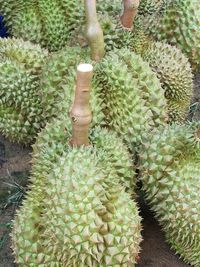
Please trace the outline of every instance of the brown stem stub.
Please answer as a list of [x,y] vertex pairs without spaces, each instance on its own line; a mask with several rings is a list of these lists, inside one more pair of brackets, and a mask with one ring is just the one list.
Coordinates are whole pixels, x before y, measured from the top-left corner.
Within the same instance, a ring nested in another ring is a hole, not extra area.
[[122,16],[120,17],[121,23],[123,27],[128,29],[132,29],[134,20],[136,15],[137,15],[138,9],[140,2],[140,0],[123,0],[123,5],[124,7]]
[[80,64],[77,69],[77,76],[75,96],[74,102],[71,110],[70,115],[72,122],[72,138],[70,142],[71,146],[81,146],[83,145],[88,146],[89,144],[89,126],[92,119],[92,115],[90,105],[90,93],[92,81],[93,73],[93,68],[91,64]]
[[197,137],[200,141],[200,127],[198,130],[197,128],[196,135]]
[[86,37],[88,41],[90,47],[91,53],[91,58],[96,61],[102,59],[105,53],[105,49],[103,32],[100,25],[97,17],[96,4],[96,0],[85,0],[85,4],[86,22]]

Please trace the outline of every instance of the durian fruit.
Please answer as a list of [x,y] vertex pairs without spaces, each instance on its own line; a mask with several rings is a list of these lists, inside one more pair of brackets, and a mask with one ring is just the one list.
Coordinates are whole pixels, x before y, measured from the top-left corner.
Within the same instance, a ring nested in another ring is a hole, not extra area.
[[39,97],[39,92],[40,88],[39,79],[42,67],[48,55],[48,52],[36,45],[32,45],[31,43],[16,39],[0,39],[0,60],[1,58],[0,67],[1,68],[0,79],[0,131],[8,138],[16,142],[29,143],[33,141],[38,131],[43,123],[42,120],[42,113],[43,113]]
[[199,0],[173,0],[162,16],[158,17],[159,22],[154,25],[150,25],[149,31],[159,40],[164,40],[173,45],[175,45],[181,49],[186,55],[190,60],[191,63],[194,70],[198,69],[200,65],[200,48],[199,44],[200,32],[200,15]]
[[143,59],[148,62],[153,70],[157,75],[160,81],[165,94],[165,98],[167,99],[169,123],[183,123],[187,117],[191,101],[193,89],[193,76],[191,66],[189,62],[187,57],[182,53],[180,49],[170,45],[163,42],[151,42],[148,48],[143,53]]
[[161,88],[160,82],[147,63],[143,61],[141,57],[126,49],[118,50],[108,53],[95,67],[96,74],[95,75],[95,81],[104,101],[104,108],[105,120],[108,127],[116,131],[125,141],[131,150],[135,150],[137,146],[141,141],[142,135],[151,129],[160,125],[165,125],[166,122],[167,112],[166,104],[163,91]]
[[[141,238],[140,231],[141,229],[137,206],[125,190],[123,183],[123,178],[133,174],[128,153],[122,142],[113,134],[99,128],[93,129],[90,134],[91,146],[84,146],[89,143],[87,139],[88,124],[91,116],[88,110],[88,81],[81,82],[80,78],[84,79],[86,72],[91,72],[91,68],[84,70],[84,74],[80,73],[81,67],[79,66],[76,95],[75,101],[71,113],[73,128],[72,134],[69,120],[65,118],[61,121],[56,120],[45,128],[40,134],[34,146],[32,184],[25,200],[15,219],[12,235],[13,245],[17,263],[21,266],[36,266],[40,267],[61,266],[134,266],[138,255]],[[123,149],[120,151],[118,145]]]
[[156,129],[143,140],[143,144],[140,155],[141,174],[141,178],[148,202],[165,233],[166,239],[171,246],[181,257],[185,262],[189,263],[193,266],[200,267],[200,198],[199,200],[200,186],[200,123],[196,122],[188,125],[180,126],[174,125],[164,129]]

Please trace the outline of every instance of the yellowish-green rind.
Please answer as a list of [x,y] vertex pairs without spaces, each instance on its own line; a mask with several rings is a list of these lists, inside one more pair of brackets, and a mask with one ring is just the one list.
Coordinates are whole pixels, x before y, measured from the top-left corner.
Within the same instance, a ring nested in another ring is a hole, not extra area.
[[152,42],[143,54],[143,59],[147,61],[150,65],[153,70],[156,74],[160,81],[167,101],[168,109],[169,123],[184,123],[188,113],[191,101],[193,90],[193,76],[191,66],[189,62],[187,57],[182,53],[180,49],[170,45],[163,42]]
[[133,53],[126,49],[122,50],[111,52],[98,64],[95,67],[95,82],[98,86],[105,104],[104,111],[106,123],[110,129],[112,129],[118,133],[126,142],[130,149],[135,150],[141,141],[142,135],[149,131],[151,129],[161,124],[165,124],[166,114],[167,113],[164,95],[159,82],[156,76],[151,69],[148,64],[143,61],[141,57]]
[[43,125],[42,114],[43,113],[40,101],[39,93],[40,89],[39,79],[42,67],[43,66],[48,55],[47,51],[40,48],[39,46],[33,45],[29,42],[25,42],[21,40],[13,39],[2,39],[0,42],[0,55],[1,61],[0,66],[1,70],[0,77],[0,131],[8,138],[13,141],[27,144],[33,142],[39,130]]
[[165,233],[166,239],[171,246],[181,257],[184,261],[196,267],[200,267],[200,202],[199,198],[200,186],[200,127],[200,123],[198,122],[183,126],[174,125],[165,129],[155,130],[144,139],[142,149],[140,155],[141,169],[141,179],[143,183],[143,188],[146,194],[146,198],[149,204],[156,216]]
[[[71,137],[70,120],[55,120],[41,132],[34,147],[33,158],[32,184],[25,200],[15,219],[12,235],[13,243],[16,259],[20,266],[103,266],[134,266],[139,252],[139,244],[141,240],[140,229],[140,219],[137,208],[129,194],[125,192],[124,186],[135,185],[135,177],[128,151],[115,134],[99,128],[92,130],[90,134],[90,139],[94,146],[78,149],[69,147],[68,143]],[[27,212],[27,208],[33,212]]]
[[189,59],[194,70],[198,70],[200,65],[200,47],[199,43],[200,35],[200,15],[199,0],[174,0],[171,4],[166,10],[162,16],[160,16],[158,23],[153,27],[149,29],[153,36],[160,40],[164,40],[173,45],[175,45],[181,49],[186,55]]

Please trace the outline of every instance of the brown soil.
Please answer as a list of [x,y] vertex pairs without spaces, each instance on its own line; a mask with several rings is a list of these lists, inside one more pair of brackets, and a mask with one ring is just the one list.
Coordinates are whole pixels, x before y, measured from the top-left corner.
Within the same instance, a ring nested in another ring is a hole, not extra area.
[[[142,243],[142,249],[139,262],[137,267],[185,267],[189,266],[181,261],[169,247],[165,242],[164,235],[153,216],[146,205],[140,200],[141,214],[144,219],[143,224],[144,229],[143,234],[144,241]],[[22,186],[26,186],[28,181],[28,175],[30,168],[30,162],[31,158],[30,155],[31,149],[9,142],[0,135],[0,200],[1,208],[6,198],[8,198],[14,194],[15,189],[9,184],[14,184],[16,183]],[[0,210],[0,267],[16,267],[10,246],[10,240],[8,236],[10,231],[8,225],[14,216],[16,206],[13,204]],[[189,118],[195,120],[200,120],[200,73],[195,76],[195,88],[192,103],[195,103],[195,109],[193,109],[193,114],[190,114]]]

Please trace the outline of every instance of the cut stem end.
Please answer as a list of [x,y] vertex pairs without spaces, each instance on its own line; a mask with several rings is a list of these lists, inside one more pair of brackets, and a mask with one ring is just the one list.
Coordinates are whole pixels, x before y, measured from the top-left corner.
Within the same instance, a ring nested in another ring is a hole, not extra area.
[[70,114],[71,119],[72,123],[72,138],[70,142],[70,145],[79,147],[80,146],[88,146],[89,144],[89,126],[91,122],[92,118],[92,115],[90,105],[90,93],[92,81],[93,73],[93,66],[90,64],[80,64],[77,68],[77,75],[75,95],[74,101]]

